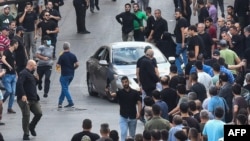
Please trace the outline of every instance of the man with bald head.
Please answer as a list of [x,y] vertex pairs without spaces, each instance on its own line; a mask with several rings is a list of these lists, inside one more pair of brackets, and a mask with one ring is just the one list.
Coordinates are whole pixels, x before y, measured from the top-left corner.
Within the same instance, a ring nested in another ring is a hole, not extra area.
[[[36,85],[38,78],[33,74],[37,67],[37,63],[33,60],[29,60],[27,63],[26,68],[22,70],[19,74],[16,86],[16,90],[17,100],[19,106],[22,112],[22,126],[24,134],[23,136],[23,140],[30,140],[29,135],[29,130],[32,136],[36,136],[36,133],[35,128],[37,124],[42,116],[42,112],[40,103],[39,102],[40,99],[37,93]],[[31,122],[30,121],[30,110],[34,115],[34,116]]]
[[152,96],[152,91],[156,89],[156,83],[159,82],[159,78],[156,73],[155,71],[155,67],[152,62],[153,56],[154,58],[154,53],[153,49],[147,49],[147,51],[145,53],[145,57],[143,57],[140,61],[139,77],[140,83],[147,96]]

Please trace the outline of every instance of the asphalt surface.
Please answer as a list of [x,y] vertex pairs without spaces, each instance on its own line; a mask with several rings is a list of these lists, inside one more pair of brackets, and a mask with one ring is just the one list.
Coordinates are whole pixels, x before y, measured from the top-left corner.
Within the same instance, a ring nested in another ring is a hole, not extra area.
[[[61,88],[59,81],[60,74],[55,71],[55,67],[53,67],[53,72],[51,78],[51,87],[48,98],[42,98],[43,91],[38,91],[41,98],[41,104],[43,112],[43,115],[36,128],[37,136],[35,137],[30,136],[32,141],[69,141],[73,134],[82,130],[81,126],[83,119],[88,118],[92,120],[93,124],[92,132],[99,133],[100,123],[109,123],[111,131],[113,128],[119,132],[119,108],[118,104],[108,102],[106,99],[89,96],[87,91],[86,78],[86,60],[103,44],[112,42],[121,41],[121,26],[115,21],[115,15],[124,11],[124,4],[131,1],[129,0],[118,0],[115,2],[111,0],[100,0],[100,11],[95,11],[95,13],[90,13],[89,8],[86,17],[86,27],[92,33],[87,35],[76,34],[75,11],[72,4],[72,0],[65,0],[65,5],[60,8],[62,18],[59,24],[60,32],[58,37],[57,50],[57,57],[62,50],[62,46],[63,42],[67,41],[71,43],[71,51],[76,54],[80,63],[80,67],[76,70],[75,77],[70,86],[70,90],[75,104],[76,109],[63,109],[58,111],[57,106]],[[21,123],[22,118],[20,109],[15,101],[13,109],[18,113],[14,114],[7,114],[7,102],[4,102],[3,117],[2,121],[7,125],[3,126],[0,126],[0,131],[3,135],[6,141],[21,141],[23,134]],[[167,19],[170,32],[172,32],[175,26],[174,11],[174,6],[171,0],[163,0],[155,1],[151,0],[150,5],[153,11],[156,9],[161,9],[163,18]],[[142,133],[144,127],[142,123],[138,120],[137,129],[137,133]],[[225,7],[229,4],[233,4],[233,0],[225,0]],[[192,24],[197,23],[197,17],[192,17]],[[63,104],[64,105],[68,104],[67,103],[66,99]]]

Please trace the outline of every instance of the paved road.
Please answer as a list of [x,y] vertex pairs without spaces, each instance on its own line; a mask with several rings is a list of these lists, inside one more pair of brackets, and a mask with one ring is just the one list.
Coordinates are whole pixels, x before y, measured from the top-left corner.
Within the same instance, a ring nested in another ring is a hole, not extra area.
[[[57,106],[58,98],[60,93],[59,74],[53,71],[51,78],[51,89],[49,95],[46,99],[42,97],[43,93],[39,90],[39,94],[41,97],[41,103],[43,112],[43,116],[36,129],[38,136],[36,137],[31,137],[31,140],[36,141],[69,141],[74,133],[82,130],[81,126],[83,118],[90,118],[93,122],[93,127],[92,131],[99,133],[100,124],[104,122],[109,123],[111,129],[115,129],[119,131],[119,125],[118,121],[119,117],[119,107],[116,103],[111,103],[104,99],[89,96],[87,92],[86,78],[85,76],[86,72],[85,63],[87,59],[93,52],[95,50],[105,43],[121,41],[121,27],[115,20],[115,15],[125,10],[123,5],[131,0],[117,0],[117,2],[113,2],[112,0],[100,0],[100,11],[92,13],[88,10],[86,18],[87,20],[86,25],[91,34],[87,35],[82,35],[76,34],[75,19],[75,12],[72,5],[72,0],[65,0],[65,5],[61,9],[62,19],[59,24],[60,26],[60,30],[57,47],[57,55],[62,50],[61,47],[64,41],[69,41],[72,46],[71,51],[77,55],[80,63],[80,67],[76,72],[75,77],[70,87],[77,110],[66,110],[58,111]],[[22,140],[22,136],[23,134],[21,126],[21,112],[16,102],[13,107],[17,112],[17,114],[7,114],[6,111],[7,103],[4,104],[3,121],[7,124],[4,126],[0,126],[0,130],[4,136],[6,141],[18,141]],[[155,1],[151,0],[150,5],[153,10],[158,8],[162,10],[162,15],[168,22],[170,33],[174,28],[175,23],[172,0],[161,0]],[[142,134],[143,128],[143,124],[138,121],[137,132]],[[192,17],[192,23],[197,22],[197,17]],[[233,0],[226,0],[225,4],[232,3]],[[67,104],[65,100],[64,105]]]

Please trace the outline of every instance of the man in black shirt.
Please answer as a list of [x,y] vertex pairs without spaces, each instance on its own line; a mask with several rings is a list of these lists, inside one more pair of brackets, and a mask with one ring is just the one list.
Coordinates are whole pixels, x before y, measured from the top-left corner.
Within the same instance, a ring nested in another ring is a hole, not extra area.
[[234,25],[230,27],[229,30],[229,31],[232,36],[232,37],[229,41],[229,48],[232,50],[241,58],[243,57],[244,47],[243,40],[242,36],[239,35],[237,31],[237,29]]
[[205,59],[209,59],[213,56],[211,56],[212,52],[212,49],[213,41],[210,35],[206,32],[205,31],[205,24],[203,23],[199,23],[197,28],[198,34],[198,35],[203,41],[204,45],[204,49],[206,53]]
[[[23,140],[30,140],[29,135],[29,131],[30,131],[32,136],[36,136],[36,133],[35,128],[40,119],[41,119],[42,115],[41,104],[40,106],[39,99],[40,99],[37,93],[36,84],[37,78],[39,77],[34,76],[33,73],[36,69],[36,62],[33,60],[29,60],[27,63],[26,68],[20,72],[18,77],[16,90],[17,100],[19,106],[22,112],[22,126],[24,134],[23,136]],[[34,116],[31,122],[30,121],[30,110],[34,115]]]
[[27,1],[24,11],[18,19],[18,22],[26,29],[24,33],[24,41],[25,47],[27,51],[28,56],[30,59],[31,55],[30,51],[32,48],[32,58],[35,59],[36,49],[36,41],[37,37],[35,32],[37,23],[38,22],[37,15],[32,9],[33,9],[33,7],[32,3],[28,2]]
[[51,40],[51,45],[54,46],[53,55],[53,59],[55,59],[56,45],[55,47],[56,41],[56,35],[59,31],[58,25],[54,22],[51,20],[50,19],[50,13],[46,11],[43,16],[44,20],[39,23],[38,22],[37,29],[38,31],[37,30],[37,34],[40,29],[41,29],[42,33],[41,40],[43,41],[44,39],[42,38],[46,35],[50,36]]
[[71,140],[72,141],[80,141],[84,138],[90,138],[91,141],[95,141],[101,137],[97,134],[96,133],[92,133],[91,131],[92,127],[92,121],[89,119],[84,119],[82,125],[83,131],[82,131],[78,133],[74,134]]
[[3,52],[3,56],[2,56],[1,60],[3,63],[3,69],[7,70],[6,71],[5,75],[2,77],[2,81],[4,86],[6,90],[4,94],[4,98],[3,101],[7,101],[6,100],[9,96],[8,108],[7,112],[11,114],[16,113],[12,108],[12,107],[14,103],[15,94],[16,88],[16,76],[15,63],[15,59],[14,52],[18,47],[18,41],[16,40],[11,40],[9,48]]
[[[129,86],[129,81],[127,76],[125,76],[121,78],[122,86],[123,84],[123,89],[119,90],[115,93],[111,93],[111,96],[116,96],[118,100],[120,107],[120,119],[121,137],[121,141],[123,141],[126,139],[127,135],[127,130],[129,129],[130,136],[133,138],[134,138],[136,131],[137,119],[140,118],[140,113],[142,108],[140,95],[139,92],[133,89]],[[137,108],[136,110],[136,106],[137,104]]]
[[204,23],[206,18],[209,17],[209,13],[207,7],[205,5],[203,0],[198,0],[198,2],[197,2],[199,6],[200,12],[199,10],[198,21],[200,23]]
[[198,36],[197,30],[196,26],[192,25],[188,28],[189,35],[191,36],[188,44],[188,51],[194,51],[195,55],[195,59],[196,57],[197,59],[198,55],[202,54],[204,55],[206,54],[204,50],[204,43],[202,38]]
[[218,25],[220,30],[219,37],[220,41],[222,38],[221,33],[225,31],[225,32],[229,32],[227,31],[229,30],[225,24],[226,23],[224,18],[220,18],[222,17],[218,18]]
[[76,13],[76,21],[77,29],[77,33],[82,34],[88,34],[91,32],[87,31],[85,24],[86,12],[87,8],[88,10],[89,4],[89,0],[73,0],[73,5],[75,9]]
[[152,29],[148,38],[149,41],[153,39],[154,41],[154,43],[156,43],[161,40],[162,35],[164,32],[168,32],[168,24],[166,20],[162,18],[161,14],[161,10],[160,9],[156,9],[154,15],[155,13],[155,17],[156,19],[153,26],[153,29]]
[[151,7],[147,7],[145,13],[146,11],[147,18],[148,16],[146,26],[144,30],[144,32],[146,39],[149,37],[150,33],[153,28],[154,23],[155,21],[154,17],[151,13]]
[[[183,62],[185,66],[186,65],[188,61],[187,56],[185,41],[185,37],[184,32],[185,28],[188,26],[188,22],[187,21],[182,15],[182,11],[180,9],[176,9],[175,11],[176,25],[174,31],[174,33],[176,37],[176,45],[177,43],[176,50],[176,58],[175,63],[178,69],[178,74],[181,75],[183,74],[183,71],[181,67],[181,66]],[[180,56],[181,54],[182,56],[182,57]]]
[[135,19],[136,20],[140,23],[140,21],[134,14],[130,12],[131,8],[131,4],[127,3],[125,5],[125,12],[123,12],[117,15],[116,18],[117,22],[121,24],[122,26],[122,40],[125,41],[132,41],[133,39],[133,33],[134,35],[133,31],[134,27],[133,23]]

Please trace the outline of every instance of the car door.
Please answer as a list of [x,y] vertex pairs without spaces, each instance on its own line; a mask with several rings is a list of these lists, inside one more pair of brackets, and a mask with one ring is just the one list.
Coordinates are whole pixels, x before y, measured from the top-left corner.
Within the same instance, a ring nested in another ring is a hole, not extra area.
[[107,47],[105,47],[105,51],[104,51],[100,60],[106,60],[108,64],[109,65],[100,65],[99,63],[97,70],[98,73],[96,73],[96,77],[98,82],[97,81],[98,85],[98,92],[101,94],[105,94],[105,88],[107,84],[107,79],[108,71],[110,63],[110,55],[109,48]]
[[98,91],[99,85],[98,79],[99,75],[99,71],[98,71],[101,66],[99,65],[99,61],[101,60],[106,48],[104,47],[100,47],[96,52],[87,62],[87,66],[88,70],[87,70],[89,74],[89,77],[96,91],[97,89]]

